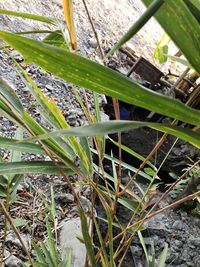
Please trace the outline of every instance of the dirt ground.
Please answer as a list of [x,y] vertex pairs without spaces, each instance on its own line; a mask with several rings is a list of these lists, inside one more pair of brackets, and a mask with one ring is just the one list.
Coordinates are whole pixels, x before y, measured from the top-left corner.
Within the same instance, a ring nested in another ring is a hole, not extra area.
[[[146,9],[140,0],[126,0],[122,1],[116,0],[103,0],[99,1],[95,0],[88,0],[87,2],[92,18],[93,18],[95,27],[99,35],[102,44],[109,47],[113,45],[129,28]],[[8,9],[18,11],[25,12],[59,18],[64,20],[61,0],[49,0],[45,1],[37,0],[30,0],[27,5],[27,0],[0,0],[0,8]],[[163,31],[155,19],[151,19],[145,26],[128,44],[140,55],[144,56],[154,63],[157,64],[153,58],[153,53],[156,47],[158,41],[162,35]],[[88,41],[93,35],[82,1],[75,0],[74,4],[75,22],[78,36],[79,46],[81,48],[87,47]],[[12,17],[7,17],[6,22],[0,17],[0,25],[5,29],[9,29],[13,31],[20,31],[40,28],[44,28],[44,25],[27,20],[25,24],[23,20]]]

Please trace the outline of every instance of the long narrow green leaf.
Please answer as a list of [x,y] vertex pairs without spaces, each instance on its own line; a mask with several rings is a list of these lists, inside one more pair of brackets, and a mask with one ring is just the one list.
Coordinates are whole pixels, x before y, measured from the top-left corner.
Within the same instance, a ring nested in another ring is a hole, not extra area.
[[42,244],[40,245],[43,252],[45,256],[45,260],[48,264],[49,267],[57,267],[54,263],[52,259],[51,255],[49,251],[45,245],[44,243],[40,243]]
[[134,36],[148,21],[158,10],[164,3],[164,0],[153,0],[152,2],[147,9],[143,14],[143,15],[139,17],[139,18],[128,31],[117,43],[109,52],[107,55],[108,58],[110,56],[124,44]]
[[[53,164],[52,162],[48,161],[24,161],[26,162],[20,161],[22,162],[12,162],[0,163],[0,174],[8,174],[6,175],[15,174],[45,174],[60,175],[60,173],[57,169]],[[59,167],[67,174],[65,175],[72,175],[74,172],[63,164],[62,163],[58,163]]]
[[[18,63],[13,59],[13,60],[19,69],[26,80],[29,89],[32,94],[37,102],[41,107],[41,113],[48,121],[51,124],[58,129],[65,128],[70,128],[69,124],[66,121],[64,117],[61,112],[52,99],[48,99],[48,97],[43,94],[37,86]],[[71,144],[71,146],[66,142],[63,140],[58,140],[58,142],[64,145],[64,148],[66,148],[67,156],[70,158],[71,155],[74,155],[74,150],[76,151],[80,158],[83,166],[84,166],[86,176],[89,172],[89,168],[90,169],[87,159],[87,157],[83,149],[75,137],[71,136],[72,137],[68,137],[68,140]]]
[[104,203],[104,207],[106,212],[108,227],[108,233],[109,239],[108,237],[109,243],[109,251],[110,261],[110,265],[108,266],[113,267],[115,266],[114,257],[113,235],[113,229],[112,225],[113,221],[110,208],[108,204],[106,203]]
[[[159,9],[155,16],[158,21],[173,41],[180,49],[194,68],[200,73],[200,30],[199,23],[196,18],[191,12],[190,10],[183,0],[167,0],[163,6]],[[152,0],[141,0],[148,7],[152,2]]]
[[36,253],[37,261],[43,264],[45,264],[45,258],[42,252],[38,246],[32,241],[32,243],[35,253]]
[[[128,147],[124,145],[121,145],[122,150],[135,157],[142,161],[146,160],[145,159],[144,157],[139,154]],[[109,137],[107,138],[114,144],[119,147],[119,146],[118,142],[115,141]],[[149,161],[148,161],[145,163],[151,167],[151,168],[155,169],[156,167]]]
[[27,13],[17,12],[9,10],[0,9],[0,14],[10,15],[23,18],[27,19],[36,20],[42,22],[56,25],[58,24],[58,20],[54,18],[52,18],[36,15],[31,14]]
[[81,220],[81,224],[83,237],[87,251],[89,259],[90,259],[90,263],[92,267],[96,267],[97,265],[95,257],[94,248],[92,241],[92,238],[89,233],[88,229],[88,225],[86,216],[82,208],[79,208],[80,216]]
[[74,129],[67,129],[55,131],[50,133],[38,136],[34,138],[29,138],[30,141],[42,140],[58,136],[66,135],[69,136],[94,136],[103,135],[120,132],[134,129],[142,127],[149,127],[157,130],[163,132],[170,134],[189,142],[195,146],[199,148],[200,146],[200,134],[189,129],[183,128],[179,126],[173,126],[169,124],[164,124],[144,122],[128,121],[109,121],[111,122],[96,123],[96,124],[73,128]]
[[195,17],[200,24],[200,4],[199,0],[183,0],[186,5],[187,5],[191,12]]
[[24,143],[18,143],[19,140],[13,139],[2,137],[0,137],[0,146],[1,148],[14,149],[16,151],[31,153],[40,154],[45,154],[44,150],[38,145],[29,143],[27,142],[28,143],[22,142]]
[[185,59],[178,57],[169,55],[168,57],[172,60],[182,64],[190,68],[192,68],[191,64]]
[[53,237],[53,235],[51,231],[50,223],[49,223],[48,219],[46,219],[46,223],[47,235],[47,242],[50,255],[53,263],[55,267],[57,267],[57,259],[58,257],[56,247],[56,243]]
[[104,242],[101,231],[100,230],[99,225],[96,218],[95,217],[94,215],[93,219],[95,227],[95,229],[97,233],[101,248],[103,256],[103,259],[105,263],[104,266],[109,266],[108,258],[104,243]]
[[3,99],[9,102],[20,114],[24,112],[24,109],[19,99],[12,88],[4,81],[1,78],[0,81],[0,98],[2,94]]
[[161,267],[165,267],[165,262],[167,257],[168,249],[168,244],[166,244],[161,254],[160,254],[158,266]]
[[[67,52],[65,50],[50,46],[42,42],[23,37],[7,32],[0,32],[0,37],[3,39],[25,56],[28,61],[33,62],[45,69],[62,78],[80,86],[91,89],[91,90],[111,96],[131,104],[139,106],[144,108],[191,124],[200,125],[200,111],[188,107],[179,101],[159,94],[145,88],[131,80],[118,73],[99,64],[79,56],[73,53]],[[195,56],[195,50],[191,49],[192,57],[199,61],[199,55]]]

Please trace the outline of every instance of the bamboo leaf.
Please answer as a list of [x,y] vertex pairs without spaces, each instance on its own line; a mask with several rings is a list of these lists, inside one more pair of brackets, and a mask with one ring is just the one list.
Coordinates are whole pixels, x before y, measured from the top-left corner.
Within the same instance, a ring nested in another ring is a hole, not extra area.
[[38,136],[34,138],[25,139],[30,141],[43,140],[64,135],[69,136],[98,136],[115,133],[119,132],[126,131],[142,127],[149,127],[156,130],[170,134],[189,142],[200,149],[200,134],[189,129],[178,126],[173,126],[169,124],[164,124],[144,122],[132,121],[108,121],[110,122],[97,123],[90,125],[68,129],[60,130],[45,134]]
[[[22,162],[12,162],[0,163],[0,172],[1,176],[3,174],[11,175],[9,174],[45,174],[60,175],[60,173],[56,167],[55,167],[51,161],[24,161],[26,162],[20,161]],[[58,165],[66,174],[67,175],[72,175],[74,172],[63,164],[62,163],[58,163]]]
[[54,18],[52,18],[36,15],[31,14],[27,13],[17,12],[8,10],[0,9],[0,14],[10,15],[23,18],[28,19],[40,21],[45,23],[57,25],[58,24],[58,20]]
[[12,106],[13,106],[21,115],[24,111],[23,107],[18,97],[15,93],[13,89],[4,81],[1,78],[0,81],[0,99],[2,96],[4,101],[5,100]]
[[2,38],[26,57],[29,61],[37,64],[56,75],[71,82],[83,87],[88,88],[94,91],[108,95],[119,99],[125,102],[142,107],[144,108],[191,124],[200,125],[200,111],[188,107],[179,101],[159,94],[147,89],[131,80],[118,73],[99,64],[74,54],[58,48],[47,45],[42,42],[5,32],[0,32],[0,37]]
[[169,55],[168,57],[172,60],[182,64],[190,68],[192,68],[191,64],[186,60],[186,59],[174,56]]
[[[126,151],[127,153],[137,158],[142,161],[146,160],[145,159],[144,157],[139,154],[128,147],[124,145],[121,145],[122,150]],[[118,142],[115,141],[109,137],[107,138],[114,144],[119,147],[119,146]],[[146,164],[153,168],[155,170],[156,167],[149,161],[147,161]]]
[[24,142],[22,143],[18,143],[19,140],[7,138],[5,137],[0,137],[0,147],[3,148],[12,149],[16,151],[31,153],[40,154],[46,154],[43,149],[41,149],[39,145]]

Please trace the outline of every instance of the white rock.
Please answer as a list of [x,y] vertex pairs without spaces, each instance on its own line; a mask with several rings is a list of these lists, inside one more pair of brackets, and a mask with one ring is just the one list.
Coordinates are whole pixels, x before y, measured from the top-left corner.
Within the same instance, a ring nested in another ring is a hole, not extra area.
[[60,235],[60,239],[61,249],[65,256],[70,248],[72,251],[73,259],[72,266],[75,267],[83,267],[85,263],[86,255],[86,248],[84,244],[80,242],[77,236],[82,236],[81,223],[80,218],[75,218],[71,219],[66,222],[62,222],[62,229]]

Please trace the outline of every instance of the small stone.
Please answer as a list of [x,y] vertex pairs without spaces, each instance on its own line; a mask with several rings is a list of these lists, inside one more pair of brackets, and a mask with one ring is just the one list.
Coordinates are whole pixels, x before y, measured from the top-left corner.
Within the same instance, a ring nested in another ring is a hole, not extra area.
[[44,87],[50,92],[54,91],[54,90],[53,86],[52,86],[48,84]]
[[74,196],[72,194],[68,193],[63,193],[59,194],[56,198],[62,202],[63,204],[72,203],[74,202]]
[[108,63],[108,67],[114,69],[118,68],[117,67],[117,62],[113,60],[110,60]]
[[174,244],[177,248],[181,248],[183,244],[181,241],[177,240],[176,241],[175,239]]
[[193,237],[189,239],[190,244],[191,244],[197,247],[200,247],[200,237],[194,238]]
[[134,257],[141,257],[143,255],[143,251],[141,247],[139,246],[131,246],[130,249],[133,256]]
[[193,266],[199,267],[200,265],[200,255],[198,255],[193,258],[193,263],[194,265]]
[[18,51],[13,50],[11,53],[11,56],[18,62],[22,62],[23,60],[23,59],[22,55],[17,52]]
[[172,228],[176,229],[177,230],[183,230],[183,225],[182,221],[178,220],[174,222],[172,226]]
[[97,42],[95,38],[90,38],[88,42],[90,46],[91,47],[95,49],[97,48]]
[[[6,243],[9,243],[21,249],[23,249],[21,243],[16,236],[13,233],[9,234],[6,238]],[[22,234],[21,237],[25,246],[27,250],[30,250],[31,246],[31,239],[29,235]]]
[[21,267],[23,266],[22,261],[15,256],[13,255],[9,256],[5,261],[5,266],[8,267]]

